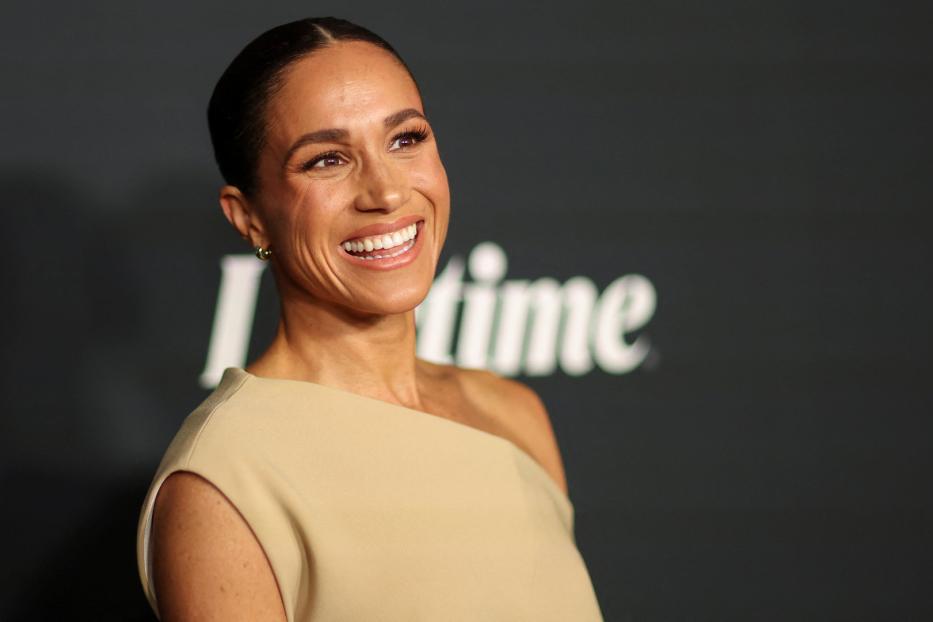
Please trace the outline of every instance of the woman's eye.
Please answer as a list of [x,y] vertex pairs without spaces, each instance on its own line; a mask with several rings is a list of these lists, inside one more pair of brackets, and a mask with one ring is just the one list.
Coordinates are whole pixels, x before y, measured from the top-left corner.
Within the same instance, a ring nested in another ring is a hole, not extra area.
[[389,150],[392,151],[413,146],[424,140],[426,136],[426,132],[422,131],[411,131],[398,135],[390,145]]
[[416,140],[410,136],[407,135],[396,138],[390,147],[390,150],[393,150],[401,148],[410,146],[416,143]]
[[319,169],[336,166],[342,164],[342,160],[338,154],[334,153],[330,153],[326,154],[323,154],[307,162],[302,169],[309,170],[314,168]]
[[318,161],[314,166],[321,167],[325,167],[339,165],[341,161],[338,157],[334,156],[328,156]]

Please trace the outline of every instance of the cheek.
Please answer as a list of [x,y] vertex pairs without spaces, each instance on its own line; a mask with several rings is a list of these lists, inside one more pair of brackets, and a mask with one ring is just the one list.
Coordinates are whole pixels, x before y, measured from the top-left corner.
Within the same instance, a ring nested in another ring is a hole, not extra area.
[[419,168],[416,176],[413,176],[415,186],[432,204],[432,213],[434,221],[434,261],[437,262],[445,242],[448,227],[450,208],[450,194],[446,172],[439,158],[435,157],[424,162]]
[[[450,199],[448,182],[445,168],[436,154],[434,157],[424,158],[412,172],[412,180],[415,188],[421,191],[434,205],[437,210],[446,213],[449,208]],[[436,214],[440,217],[443,214]]]
[[286,247],[293,254],[300,255],[302,250],[313,250],[328,241],[333,219],[334,207],[339,199],[325,188],[316,188],[309,184],[302,188],[300,192],[291,193],[287,198],[281,199],[285,204],[280,206],[275,224],[275,233],[280,245]]

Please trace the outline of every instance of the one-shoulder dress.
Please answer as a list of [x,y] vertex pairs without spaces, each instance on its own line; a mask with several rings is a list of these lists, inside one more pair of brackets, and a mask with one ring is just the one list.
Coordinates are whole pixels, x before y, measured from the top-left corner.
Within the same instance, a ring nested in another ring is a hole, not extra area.
[[223,493],[248,523],[270,562],[289,622],[405,621],[590,622],[603,620],[593,585],[574,538],[574,505],[543,467],[527,453],[507,439],[461,423],[372,398],[305,381],[262,378],[230,366],[213,392],[186,418],[165,453],[143,502],[137,533],[138,570],[147,599],[158,617],[158,600],[153,585],[149,542],[154,502],[161,483],[174,471],[189,471],[204,477]]

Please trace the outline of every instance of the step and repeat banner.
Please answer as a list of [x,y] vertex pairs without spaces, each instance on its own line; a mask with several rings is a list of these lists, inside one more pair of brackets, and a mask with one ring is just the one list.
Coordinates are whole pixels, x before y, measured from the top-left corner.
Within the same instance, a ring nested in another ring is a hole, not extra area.
[[488,369],[531,385],[547,406],[563,456],[576,522],[576,537],[607,621],[927,619],[933,612],[931,356],[931,237],[925,214],[933,204],[930,146],[933,72],[929,8],[868,3],[714,2],[703,3],[565,4],[276,3],[272,6],[211,2],[130,7],[119,4],[5,7],[0,33],[4,82],[0,182],[4,223],[2,415],[5,577],[0,584],[0,620],[153,620],[136,575],[135,530],[143,496],[165,448],[185,416],[210,392],[228,366],[243,366],[259,354],[275,332],[279,309],[268,264],[257,260],[222,216],[205,112],[212,87],[229,60],[251,37],[276,24],[315,14],[342,16],[380,33],[400,51],[418,80],[451,184],[451,226],[431,292],[416,312],[419,356],[427,360]]

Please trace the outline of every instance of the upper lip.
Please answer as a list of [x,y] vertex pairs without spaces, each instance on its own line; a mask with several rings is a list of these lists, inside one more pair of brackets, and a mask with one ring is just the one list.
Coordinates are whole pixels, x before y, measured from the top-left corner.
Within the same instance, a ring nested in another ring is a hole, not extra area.
[[341,243],[359,238],[380,235],[396,231],[424,219],[418,215],[412,215],[403,217],[389,223],[379,223],[366,226],[355,231],[345,238]]

